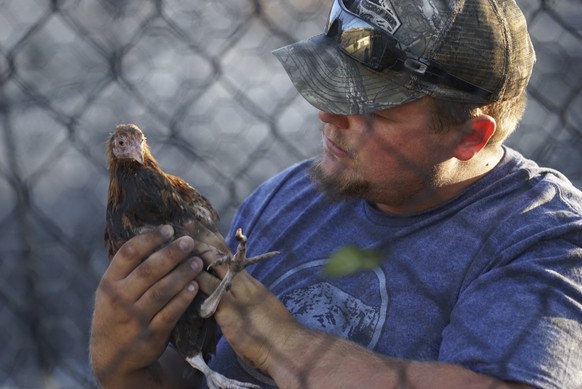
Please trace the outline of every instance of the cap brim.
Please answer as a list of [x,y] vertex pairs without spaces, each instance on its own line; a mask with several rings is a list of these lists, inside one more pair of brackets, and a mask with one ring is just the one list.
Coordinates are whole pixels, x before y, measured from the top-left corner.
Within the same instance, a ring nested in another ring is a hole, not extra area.
[[394,72],[387,70],[383,72],[376,72],[350,58],[339,50],[334,39],[322,34],[272,51],[284,67],[296,89],[307,101],[318,109],[327,112],[344,115],[358,115],[377,111],[403,104],[424,97],[426,93],[414,90],[409,87],[415,82],[406,72]]

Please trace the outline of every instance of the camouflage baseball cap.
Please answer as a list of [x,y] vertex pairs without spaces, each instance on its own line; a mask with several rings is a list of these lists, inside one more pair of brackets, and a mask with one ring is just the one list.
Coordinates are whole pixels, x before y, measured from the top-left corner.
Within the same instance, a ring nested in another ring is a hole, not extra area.
[[527,29],[525,17],[514,0],[335,0],[332,14],[342,1],[342,8],[397,42],[398,46],[410,56],[419,58],[420,63],[436,64],[439,71],[475,88],[476,92],[461,88],[455,83],[429,78],[406,66],[396,69],[389,68],[377,71],[357,61],[340,49],[338,31],[334,31],[334,20],[328,21],[329,32],[272,51],[283,65],[295,87],[306,100],[320,110],[338,114],[363,114],[388,108],[418,99],[426,95],[447,100],[475,103],[486,103],[509,99],[518,95],[527,87],[535,59],[535,54]]

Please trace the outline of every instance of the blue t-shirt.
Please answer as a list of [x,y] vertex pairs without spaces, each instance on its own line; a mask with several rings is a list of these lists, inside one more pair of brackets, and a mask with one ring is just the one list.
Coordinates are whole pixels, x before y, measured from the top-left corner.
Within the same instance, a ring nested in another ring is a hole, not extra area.
[[[248,257],[279,249],[281,255],[249,268],[249,272],[268,287],[305,326],[347,338],[386,356],[419,361],[436,361],[458,364],[475,371],[502,379],[519,381],[543,388],[582,388],[582,195],[561,173],[541,167],[507,147],[504,158],[492,171],[455,198],[437,207],[415,215],[397,216],[381,212],[361,199],[333,202],[315,188],[308,175],[310,160],[293,166],[263,184],[243,203],[233,221],[233,230],[241,226],[249,239]],[[327,279],[321,270],[331,254],[349,244],[379,251],[383,257],[381,266],[344,277]],[[237,358],[226,341],[221,338],[211,367],[231,378],[267,387],[275,384]],[[234,251],[235,245],[231,231],[228,240]]]

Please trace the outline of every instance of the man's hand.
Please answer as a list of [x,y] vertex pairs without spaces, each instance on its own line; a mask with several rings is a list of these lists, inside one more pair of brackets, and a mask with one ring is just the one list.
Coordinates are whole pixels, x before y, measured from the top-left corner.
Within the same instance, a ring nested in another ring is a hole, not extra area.
[[92,368],[101,384],[106,387],[129,387],[137,384],[146,385],[141,387],[163,386],[164,381],[158,360],[166,347],[170,332],[198,291],[198,285],[193,279],[200,273],[202,266],[200,259],[189,259],[195,242],[189,237],[181,237],[167,245],[173,235],[173,229],[169,226],[162,226],[157,229],[135,237],[122,246],[113,259],[103,276],[96,292],[94,313],[90,341],[90,354]]
[[[222,333],[238,355],[244,358],[252,365],[264,372],[268,371],[267,363],[272,352],[276,352],[275,346],[283,345],[287,336],[300,328],[298,323],[282,303],[261,283],[243,270],[234,277],[232,288],[222,298],[214,316],[221,329]],[[189,223],[184,226],[191,236],[195,237],[195,247],[193,252],[201,258],[206,267],[226,254],[232,255],[220,233],[210,231],[199,223]],[[201,272],[196,280],[199,284],[202,291],[209,295],[214,291],[228,270],[228,266],[224,264],[212,267],[218,278],[207,272]]]
[[[261,283],[244,270],[237,274],[233,281],[232,288],[222,298],[214,316],[221,329],[222,333],[238,355],[247,360],[251,365],[264,372],[268,372],[268,363],[272,360],[271,353],[278,353],[277,348],[282,346],[288,336],[301,328],[294,318],[278,298],[274,295]],[[203,231],[203,227],[196,227],[202,229],[196,234],[192,234],[205,241],[195,241],[195,247],[194,251],[204,262],[208,266],[225,254],[231,254],[226,247],[223,237],[207,231]],[[202,291],[210,295],[216,288],[228,270],[227,265],[212,266],[218,277],[206,272],[201,272],[196,280],[199,284]],[[223,246],[222,253],[215,249]]]

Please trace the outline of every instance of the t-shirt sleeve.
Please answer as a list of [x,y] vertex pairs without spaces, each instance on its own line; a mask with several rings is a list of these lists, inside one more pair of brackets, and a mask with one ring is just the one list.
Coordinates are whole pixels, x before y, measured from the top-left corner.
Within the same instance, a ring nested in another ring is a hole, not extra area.
[[542,240],[524,254],[508,263],[488,269],[460,291],[458,301],[452,312],[449,325],[444,330],[439,359],[444,362],[458,364],[475,371],[502,379],[519,381],[542,388],[582,388],[582,249],[579,243],[580,236],[570,239]]

